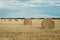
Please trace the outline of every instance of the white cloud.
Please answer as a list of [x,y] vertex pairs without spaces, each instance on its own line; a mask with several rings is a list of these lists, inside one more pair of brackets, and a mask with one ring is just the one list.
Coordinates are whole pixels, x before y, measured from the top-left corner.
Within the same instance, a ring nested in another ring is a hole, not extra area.
[[48,0],[49,5],[52,6],[60,6],[60,0],[53,0],[55,1],[51,0]]
[[56,4],[52,1],[48,1],[49,6],[54,6]]
[[60,6],[60,4],[55,4],[55,6]]
[[[48,0],[33,0],[25,2],[26,3],[16,0],[0,0],[0,8],[8,7],[8,8],[21,7],[39,7],[43,6],[41,7],[46,6],[60,6],[60,2],[60,1],[56,1]],[[57,4],[58,2],[59,4]]]
[[[50,17],[52,16],[45,14],[47,15],[43,14],[31,13],[27,12],[27,13],[24,12],[20,13],[22,12],[18,12],[16,13],[10,13],[6,16],[13,18],[13,17],[18,18],[18,17],[23,18],[24,17],[25,18],[29,17],[30,18],[45,18]],[[41,13],[42,13],[42,12],[41,11]]]
[[32,0],[32,2],[46,2],[48,0]]
[[4,8],[4,6],[5,6],[3,2],[0,1],[0,8]]
[[60,6],[60,1],[53,1],[55,2],[55,6]]

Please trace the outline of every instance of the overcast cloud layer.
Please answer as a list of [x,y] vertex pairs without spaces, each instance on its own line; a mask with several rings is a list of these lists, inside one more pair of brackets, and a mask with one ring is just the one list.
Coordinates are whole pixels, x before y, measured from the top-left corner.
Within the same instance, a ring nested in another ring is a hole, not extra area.
[[34,18],[32,17],[36,18],[49,17],[53,17],[58,18],[59,17],[60,19],[60,0],[0,0],[0,17],[4,17],[2,18],[8,17],[6,18],[10,17],[14,18],[17,17],[15,18],[19,17],[18,18],[28,17],[32,18],[30,17]]

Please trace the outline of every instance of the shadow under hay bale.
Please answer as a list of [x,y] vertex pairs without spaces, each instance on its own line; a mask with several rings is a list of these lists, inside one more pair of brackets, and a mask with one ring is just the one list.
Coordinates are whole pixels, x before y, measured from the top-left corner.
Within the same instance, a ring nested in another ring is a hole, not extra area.
[[25,18],[24,21],[24,25],[32,25],[32,20],[29,18]]
[[50,18],[47,18],[43,19],[43,21],[41,23],[42,28],[51,29],[53,29],[55,26],[55,22]]

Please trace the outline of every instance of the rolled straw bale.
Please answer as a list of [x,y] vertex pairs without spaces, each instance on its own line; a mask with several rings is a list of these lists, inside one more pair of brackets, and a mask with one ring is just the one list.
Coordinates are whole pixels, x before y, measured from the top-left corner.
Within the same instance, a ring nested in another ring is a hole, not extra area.
[[24,25],[32,25],[32,20],[29,18],[25,18],[24,21]]
[[43,20],[41,24],[42,28],[54,29],[53,28],[55,27],[55,22],[50,18],[47,18],[43,19]]

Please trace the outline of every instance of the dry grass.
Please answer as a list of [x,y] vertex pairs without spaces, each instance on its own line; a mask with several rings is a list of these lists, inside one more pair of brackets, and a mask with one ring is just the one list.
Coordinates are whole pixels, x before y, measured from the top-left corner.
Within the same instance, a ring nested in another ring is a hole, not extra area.
[[55,24],[55,28],[53,29],[40,29],[41,25],[41,23],[42,19],[37,20],[37,19],[32,20],[33,22],[32,21],[32,26],[24,26],[23,23],[24,25],[23,20],[19,19],[18,21],[13,21],[15,20],[11,21],[6,20],[8,21],[0,21],[0,40],[60,40],[60,20],[54,20],[56,25]]

